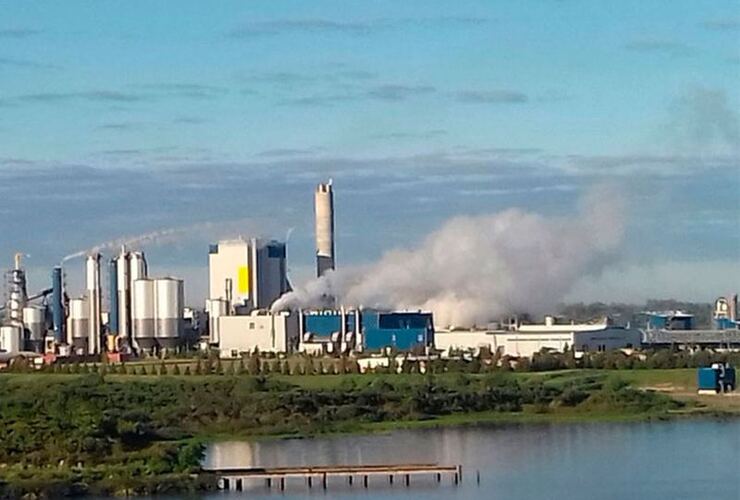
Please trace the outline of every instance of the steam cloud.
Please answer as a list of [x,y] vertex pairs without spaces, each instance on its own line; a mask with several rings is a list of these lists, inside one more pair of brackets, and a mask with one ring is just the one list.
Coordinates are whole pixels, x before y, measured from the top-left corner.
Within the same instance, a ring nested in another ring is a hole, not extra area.
[[321,307],[327,296],[336,297],[338,303],[350,307],[432,310],[437,326],[463,326],[483,325],[506,314],[519,313],[541,314],[552,311],[580,277],[600,271],[616,253],[623,238],[624,228],[623,205],[617,193],[603,186],[592,190],[581,200],[579,214],[569,217],[548,217],[513,209],[491,215],[455,217],[429,236],[415,249],[390,251],[373,265],[333,272],[281,297],[273,306],[273,310]]

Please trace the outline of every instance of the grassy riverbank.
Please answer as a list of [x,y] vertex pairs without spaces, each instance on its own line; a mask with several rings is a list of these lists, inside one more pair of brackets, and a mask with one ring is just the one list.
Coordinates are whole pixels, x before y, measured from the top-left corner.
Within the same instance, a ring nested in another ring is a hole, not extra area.
[[0,374],[0,497],[15,498],[27,493],[51,497],[84,494],[144,494],[208,489],[214,487],[213,479],[198,470],[203,441],[215,438],[297,436],[338,432],[370,432],[394,429],[474,424],[643,420],[671,418],[680,415],[713,414],[740,415],[740,397],[695,397],[694,370],[565,370],[556,372],[422,375],[274,375],[267,377],[212,375],[168,376],[117,375]]

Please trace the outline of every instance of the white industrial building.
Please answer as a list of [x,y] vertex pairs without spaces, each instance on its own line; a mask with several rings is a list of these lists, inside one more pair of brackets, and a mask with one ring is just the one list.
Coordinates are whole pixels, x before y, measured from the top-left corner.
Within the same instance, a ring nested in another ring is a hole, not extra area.
[[292,350],[292,340],[299,338],[297,315],[274,315],[266,312],[275,300],[290,290],[287,274],[286,249],[285,244],[277,241],[262,242],[256,238],[219,241],[209,249],[209,297],[206,302],[206,311],[208,315],[209,345],[218,349],[222,357],[231,357],[256,350],[274,352],[286,352]]
[[256,351],[282,353],[296,351],[299,341],[299,314],[286,312],[274,313],[261,310],[256,310],[247,315],[221,316],[214,319],[215,335],[212,335],[211,342],[217,344],[221,358],[230,358],[237,357],[244,353],[251,353]]
[[530,357],[544,349],[563,352],[567,349],[573,349],[577,352],[602,351],[623,348],[639,347],[641,343],[641,332],[637,329],[616,326],[606,319],[598,323],[576,324],[558,324],[553,317],[548,316],[542,324],[515,325],[510,329],[451,331],[435,331],[435,348],[443,352],[477,350],[485,348],[503,355],[518,357]]
[[225,240],[211,246],[209,253],[209,299],[225,301],[228,314],[250,311],[254,309],[267,308],[280,296],[290,290],[287,278],[286,248],[284,243],[273,241],[264,243],[253,237],[248,241],[243,239]]

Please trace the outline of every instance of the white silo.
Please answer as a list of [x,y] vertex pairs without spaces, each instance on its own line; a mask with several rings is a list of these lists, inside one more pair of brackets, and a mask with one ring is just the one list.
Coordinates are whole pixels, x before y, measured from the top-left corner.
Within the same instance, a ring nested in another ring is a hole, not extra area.
[[67,330],[69,334],[73,348],[78,353],[86,353],[88,350],[88,339],[90,327],[89,324],[89,309],[86,298],[74,298],[69,300],[69,314]]
[[172,349],[177,346],[183,334],[183,323],[184,291],[183,280],[167,277],[165,278],[159,278],[154,280],[156,297],[156,336],[159,346],[166,349]]
[[37,352],[41,352],[46,331],[46,309],[38,306],[28,306],[23,309],[23,322],[24,326],[27,331],[27,349]]
[[144,278],[133,281],[132,293],[133,333],[134,340],[138,348],[147,351],[151,351],[156,345],[156,325],[155,321],[156,315],[155,285],[154,280]]
[[129,330],[133,331],[133,318],[136,313],[135,312],[136,305],[133,297],[134,289],[134,281],[147,278],[148,271],[144,252],[127,252],[128,270],[128,294],[129,312],[128,316],[129,320]]
[[0,350],[7,352],[18,352],[22,350],[22,339],[23,335],[21,326],[17,325],[6,325],[0,327]]
[[332,180],[327,183],[319,183],[315,192],[315,230],[317,265],[317,276],[323,276],[327,271],[335,269],[334,242],[334,210]]
[[89,323],[88,348],[88,354],[94,354],[101,352],[101,327],[102,323],[101,310],[100,262],[100,255],[96,253],[88,256],[86,261],[87,291],[87,299]]
[[129,256],[124,247],[122,247],[121,252],[116,260],[117,271],[118,308],[119,335],[123,338],[129,338],[131,334],[131,316],[130,277]]

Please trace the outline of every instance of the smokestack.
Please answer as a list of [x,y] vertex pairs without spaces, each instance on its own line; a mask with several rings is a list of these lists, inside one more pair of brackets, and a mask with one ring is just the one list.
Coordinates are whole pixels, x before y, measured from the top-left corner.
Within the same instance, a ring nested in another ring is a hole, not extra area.
[[315,217],[317,268],[317,276],[321,277],[329,270],[335,270],[334,241],[334,211],[332,182],[330,179],[328,183],[319,183],[315,192]]
[[63,300],[62,277],[62,269],[59,265],[53,268],[52,275],[52,313],[54,337],[56,342],[60,344],[65,343],[66,339],[65,330],[65,317]]
[[100,276],[100,255],[96,253],[88,256],[86,261],[87,303],[89,310],[88,354],[95,354],[100,352],[101,340],[101,317]]

